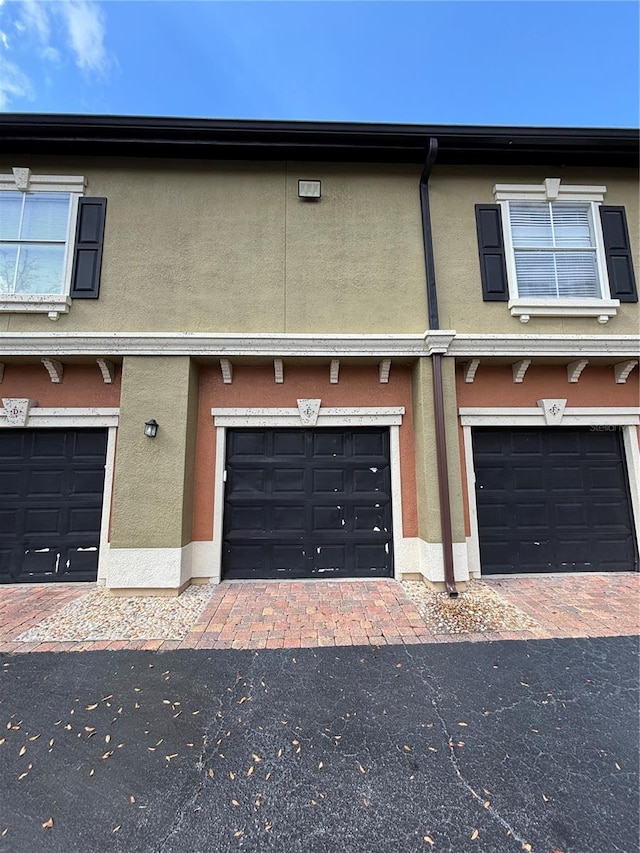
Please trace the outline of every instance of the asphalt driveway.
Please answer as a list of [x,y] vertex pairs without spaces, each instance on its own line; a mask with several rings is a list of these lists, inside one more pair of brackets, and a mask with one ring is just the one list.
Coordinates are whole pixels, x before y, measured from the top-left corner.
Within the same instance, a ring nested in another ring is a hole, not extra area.
[[101,850],[165,853],[245,850],[317,853],[394,853],[398,851],[450,851],[564,853],[638,853],[638,639],[631,637],[246,651],[105,652],[3,656],[0,660],[0,850],[12,853],[90,853]]

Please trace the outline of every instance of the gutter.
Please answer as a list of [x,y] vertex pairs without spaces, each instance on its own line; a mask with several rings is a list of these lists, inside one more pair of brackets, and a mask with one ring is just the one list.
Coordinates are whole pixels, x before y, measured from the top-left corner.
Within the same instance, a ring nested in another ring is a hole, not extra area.
[[[455,584],[449,477],[446,444],[446,430],[444,410],[444,397],[442,375],[442,352],[432,353],[437,468],[439,501],[445,581],[445,588],[451,598],[458,598],[458,592]],[[420,181],[420,194],[428,308],[429,330],[436,331],[440,329],[438,308],[428,184],[432,169],[438,153],[438,140],[434,137],[430,137],[428,150]]]

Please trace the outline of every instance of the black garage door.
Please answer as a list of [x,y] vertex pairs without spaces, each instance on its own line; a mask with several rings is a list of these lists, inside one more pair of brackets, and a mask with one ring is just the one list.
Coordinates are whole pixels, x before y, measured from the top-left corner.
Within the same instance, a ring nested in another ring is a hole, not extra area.
[[96,579],[97,572],[107,439],[107,431],[103,429],[7,429],[0,431],[0,582],[92,581]]
[[549,427],[545,428],[474,428],[473,439],[481,564],[483,573],[598,571],[624,571],[638,569],[637,553],[632,521],[629,486],[622,444],[622,432],[618,429]]
[[228,431],[223,554],[223,576],[228,579],[246,578],[263,579],[361,577],[391,576],[392,570],[391,490],[388,429],[240,429]]

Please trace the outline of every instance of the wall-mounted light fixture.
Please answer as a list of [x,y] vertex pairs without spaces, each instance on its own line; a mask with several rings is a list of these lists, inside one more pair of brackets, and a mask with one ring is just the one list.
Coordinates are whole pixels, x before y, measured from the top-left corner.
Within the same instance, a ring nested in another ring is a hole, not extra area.
[[321,197],[321,180],[299,179],[298,182],[298,197],[305,200],[319,200]]
[[145,436],[152,438],[156,437],[159,425],[155,419],[151,419],[146,421],[144,427],[144,432]]

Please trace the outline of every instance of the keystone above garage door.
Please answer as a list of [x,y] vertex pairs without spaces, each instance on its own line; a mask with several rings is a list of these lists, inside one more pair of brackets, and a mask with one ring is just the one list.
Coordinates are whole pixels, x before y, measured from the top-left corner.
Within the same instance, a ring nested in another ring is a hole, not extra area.
[[638,560],[621,429],[615,427],[605,430],[594,428],[552,427],[536,428],[478,427],[473,429],[473,444],[481,566],[483,574],[543,572],[598,571],[625,571],[637,569]]
[[0,430],[0,583],[31,582],[91,581],[96,579],[97,574],[107,441],[107,429],[21,429],[8,428]]
[[389,432],[386,428],[248,429],[228,429],[223,550],[223,577],[227,579],[260,579],[370,577],[391,576],[393,563]]

